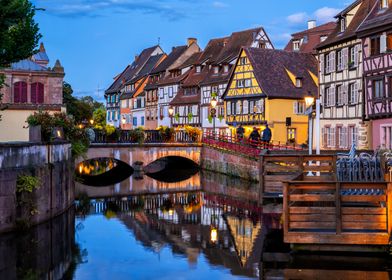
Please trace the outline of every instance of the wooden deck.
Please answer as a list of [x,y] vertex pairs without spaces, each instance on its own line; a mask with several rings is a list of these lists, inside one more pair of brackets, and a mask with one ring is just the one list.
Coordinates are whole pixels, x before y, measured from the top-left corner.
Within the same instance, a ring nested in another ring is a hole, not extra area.
[[388,245],[391,231],[392,184],[385,182],[363,183],[349,183],[332,181],[310,180],[299,177],[298,180],[285,183],[283,208],[284,216],[284,242],[294,244],[319,244],[366,245]]

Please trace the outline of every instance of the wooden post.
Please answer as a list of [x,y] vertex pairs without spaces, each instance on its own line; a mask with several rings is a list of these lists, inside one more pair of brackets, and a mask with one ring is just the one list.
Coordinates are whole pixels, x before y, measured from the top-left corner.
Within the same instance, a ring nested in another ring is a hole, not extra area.
[[340,182],[336,182],[336,191],[335,195],[336,221],[336,234],[339,235],[341,234],[342,227],[342,223],[341,206],[341,193],[340,195],[341,188],[341,184]]
[[283,217],[284,231],[284,235],[288,233],[289,229],[289,205],[289,195],[290,193],[289,184],[288,182],[284,182],[283,185]]
[[264,179],[264,160],[265,156],[264,155],[260,155],[259,158],[259,176],[260,192],[259,199],[262,203],[263,199],[265,190]]
[[392,222],[392,182],[388,182],[387,185],[387,224],[388,222],[387,227],[388,232],[389,236],[391,234]]

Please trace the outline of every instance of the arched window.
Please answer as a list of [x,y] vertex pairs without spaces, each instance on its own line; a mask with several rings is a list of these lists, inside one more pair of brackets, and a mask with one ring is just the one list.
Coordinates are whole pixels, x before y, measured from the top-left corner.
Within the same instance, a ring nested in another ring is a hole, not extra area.
[[38,104],[36,103],[40,104],[44,103],[44,85],[41,83],[37,82],[31,84],[31,103]]
[[27,103],[27,83],[25,82],[18,82],[14,83],[14,103]]

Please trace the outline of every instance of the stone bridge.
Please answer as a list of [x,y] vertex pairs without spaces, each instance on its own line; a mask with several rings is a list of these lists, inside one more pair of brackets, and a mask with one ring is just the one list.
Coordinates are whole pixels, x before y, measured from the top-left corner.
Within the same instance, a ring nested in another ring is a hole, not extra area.
[[161,144],[146,144],[142,145],[125,143],[117,143],[111,144],[107,144],[92,144],[88,150],[86,158],[78,158],[75,163],[78,164],[85,160],[97,158],[113,158],[133,166],[135,162],[142,162],[144,166],[148,165],[159,159],[173,156],[186,158],[199,165],[201,164],[201,154],[202,144],[183,144],[179,143]]

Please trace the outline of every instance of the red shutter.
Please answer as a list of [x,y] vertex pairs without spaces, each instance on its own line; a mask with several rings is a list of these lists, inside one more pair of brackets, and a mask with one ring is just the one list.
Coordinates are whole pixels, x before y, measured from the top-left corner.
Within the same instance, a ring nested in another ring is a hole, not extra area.
[[14,83],[14,103],[19,103],[21,102],[20,99],[21,86],[20,82],[16,82],[18,83]]
[[38,83],[35,83],[31,84],[31,103],[35,104],[36,102],[37,104],[37,95]]
[[44,85],[42,83],[38,83],[37,98],[37,103],[41,104],[44,103]]
[[21,97],[20,99],[21,103],[27,103],[27,83],[23,82],[21,82]]

